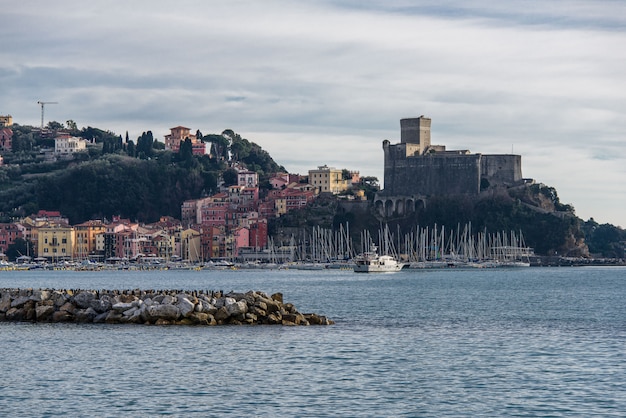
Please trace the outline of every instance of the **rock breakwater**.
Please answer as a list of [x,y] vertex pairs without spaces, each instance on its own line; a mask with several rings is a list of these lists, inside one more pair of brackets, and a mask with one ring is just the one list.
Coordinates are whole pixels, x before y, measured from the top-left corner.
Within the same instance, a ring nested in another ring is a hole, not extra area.
[[275,293],[270,296],[261,291],[250,291],[243,293],[212,291],[152,290],[110,290],[0,289],[0,321],[66,322],[85,323],[178,325],[241,325],[245,324],[290,325],[332,325],[333,321],[324,316],[311,313],[300,313],[292,303],[284,303],[282,293]]

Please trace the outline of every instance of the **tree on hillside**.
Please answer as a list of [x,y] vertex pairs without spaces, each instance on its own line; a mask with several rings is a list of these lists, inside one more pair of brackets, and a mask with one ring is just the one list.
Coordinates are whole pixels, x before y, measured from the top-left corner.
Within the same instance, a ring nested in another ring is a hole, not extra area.
[[230,168],[229,168],[222,173],[223,180],[224,182],[224,186],[228,186],[235,185],[238,183],[238,174],[237,170]]
[[159,159],[139,160],[115,154],[108,154],[98,160],[72,165],[64,170],[33,178],[32,184],[24,186],[24,192],[20,194],[14,189],[8,196],[14,196],[9,200],[4,199],[4,194],[0,190],[0,210],[11,210],[34,200],[35,206],[28,209],[30,213],[35,212],[40,208],[54,208],[69,217],[71,223],[77,223],[94,218],[110,217],[115,214],[145,222],[153,222],[165,215],[180,217],[180,205],[185,200],[201,197],[204,191],[212,187],[210,176],[199,167],[187,168],[180,164],[173,164]]
[[136,155],[136,150],[134,142],[131,140],[129,141],[127,141],[126,147],[126,151],[127,155],[134,158]]
[[228,152],[230,143],[229,139],[222,135],[211,134],[203,137],[204,141],[211,143],[211,154],[216,157],[214,158],[228,160]]
[[122,143],[122,139],[121,135],[117,137],[110,135],[106,135],[108,136],[103,137],[102,141],[103,145],[102,150],[102,154],[117,153],[121,152],[123,148]]
[[67,120],[66,123],[67,128],[70,132],[70,134],[75,135],[79,132],[76,122],[70,119],[71,120]]
[[359,184],[355,186],[356,189],[363,190],[367,199],[371,201],[374,199],[375,195],[379,190],[379,185],[377,177],[369,176],[365,176],[360,178]]
[[222,135],[231,140],[230,149],[232,160],[244,163],[248,169],[256,172],[262,175],[267,174],[286,171],[283,167],[278,165],[271,157],[268,152],[264,150],[257,144],[249,141],[231,130],[225,130]]
[[47,128],[54,131],[62,129],[64,129],[64,125],[62,123],[55,121],[51,121],[47,123]]
[[137,138],[136,153],[137,157],[141,159],[146,159],[151,157],[153,153],[153,145],[154,139],[151,131],[146,131],[148,132],[143,132],[141,136]]
[[26,132],[17,129],[13,129],[12,148],[12,153],[20,153],[32,151],[35,145],[36,145],[36,141],[32,132]]
[[625,258],[626,235],[626,231],[621,228],[608,224],[599,224],[591,217],[587,222],[583,223],[583,230],[585,234],[585,241],[588,245],[591,253],[611,258]]
[[193,155],[193,146],[190,138],[186,138],[185,140],[180,142],[179,153],[179,161],[184,162],[186,167],[190,167],[192,165]]

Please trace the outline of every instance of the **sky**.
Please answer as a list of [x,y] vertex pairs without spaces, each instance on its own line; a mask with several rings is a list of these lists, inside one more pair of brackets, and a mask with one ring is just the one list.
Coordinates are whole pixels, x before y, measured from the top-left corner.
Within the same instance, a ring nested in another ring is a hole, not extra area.
[[322,165],[359,171],[363,176],[376,176],[384,187],[382,141],[400,142],[400,119],[423,115],[432,119],[432,143],[483,154],[512,152],[522,156],[522,176],[556,188],[562,203],[572,204],[579,218],[626,227],[626,1],[618,0],[476,0],[416,0],[216,1],[100,0],[93,3],[75,0],[0,2],[4,4],[0,28],[0,115],[12,114],[15,124],[40,126],[41,110],[38,101],[59,102],[45,106],[45,122],[74,120],[79,128],[92,126],[135,139],[149,129],[161,142],[171,127],[182,125],[209,135],[230,129],[267,150],[277,163],[293,173],[308,174],[308,170]]

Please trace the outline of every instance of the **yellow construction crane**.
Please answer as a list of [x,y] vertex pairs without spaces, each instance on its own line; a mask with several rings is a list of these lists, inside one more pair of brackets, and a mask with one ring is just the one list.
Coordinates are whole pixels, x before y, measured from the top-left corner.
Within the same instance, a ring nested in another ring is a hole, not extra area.
[[49,102],[39,101],[36,103],[40,104],[41,108],[41,129],[45,128],[44,127],[44,106],[47,104],[58,104],[58,102]]

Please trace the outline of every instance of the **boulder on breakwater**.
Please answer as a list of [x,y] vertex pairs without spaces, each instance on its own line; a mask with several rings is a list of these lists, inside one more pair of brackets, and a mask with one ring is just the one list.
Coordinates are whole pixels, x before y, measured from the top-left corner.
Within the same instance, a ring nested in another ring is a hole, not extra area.
[[110,290],[0,289],[0,321],[66,322],[85,323],[120,323],[170,325],[239,325],[243,324],[294,325],[332,325],[333,321],[322,315],[301,313],[290,303],[283,303],[282,293],[276,293],[270,296],[261,291],[251,291],[244,293],[213,291],[153,290]]

